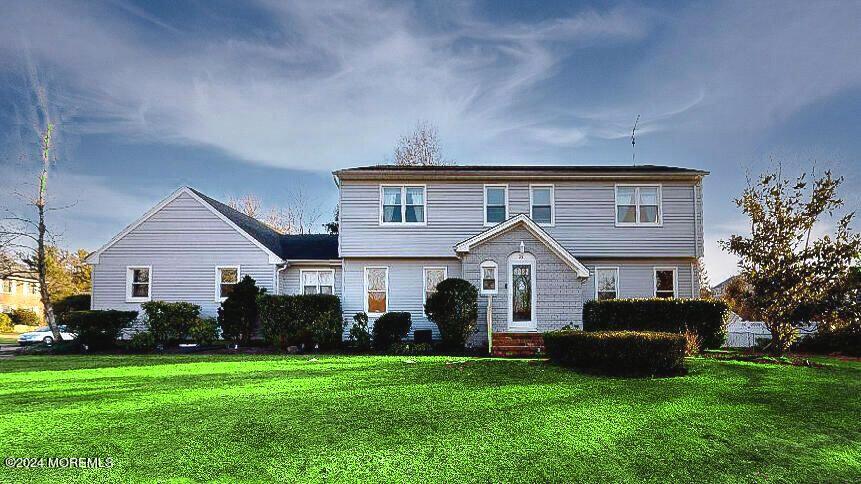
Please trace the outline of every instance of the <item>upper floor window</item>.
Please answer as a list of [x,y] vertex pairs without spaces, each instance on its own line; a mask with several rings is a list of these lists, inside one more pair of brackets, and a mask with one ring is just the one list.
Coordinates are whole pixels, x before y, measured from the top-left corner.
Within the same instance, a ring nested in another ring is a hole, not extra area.
[[654,271],[655,297],[660,298],[672,298],[676,297],[676,268],[655,268]]
[[325,269],[323,270],[300,270],[300,276],[302,287],[302,294],[308,295],[311,294],[333,294],[334,288],[334,269]]
[[508,219],[508,189],[507,185],[484,185],[484,225],[494,225]]
[[424,285],[424,301],[426,302],[428,298],[435,292],[438,284],[447,278],[447,267],[426,267],[423,269]]
[[595,270],[595,296],[597,300],[617,299],[618,295],[618,281],[619,269],[616,267],[597,267]]
[[379,316],[387,311],[388,289],[388,267],[366,267],[364,271],[365,279],[364,283],[365,289],[365,312],[373,316]]
[[126,296],[127,302],[145,302],[151,300],[151,276],[152,270],[150,266],[127,267]]
[[555,221],[554,192],[554,185],[531,185],[530,188],[530,212],[532,220],[541,225],[553,225]]
[[219,302],[225,300],[233,291],[235,285],[239,282],[240,270],[239,266],[221,266],[216,268],[216,298]]
[[425,224],[425,219],[426,205],[425,186],[389,186],[383,185],[381,189],[381,224]]
[[640,186],[626,185],[616,185],[616,225],[647,225],[656,226],[661,224],[661,187],[657,185],[644,185]]
[[492,261],[484,261],[480,266],[482,282],[481,283],[481,294],[486,295],[493,294],[497,294],[498,290],[497,288],[498,272],[498,267],[496,263]]

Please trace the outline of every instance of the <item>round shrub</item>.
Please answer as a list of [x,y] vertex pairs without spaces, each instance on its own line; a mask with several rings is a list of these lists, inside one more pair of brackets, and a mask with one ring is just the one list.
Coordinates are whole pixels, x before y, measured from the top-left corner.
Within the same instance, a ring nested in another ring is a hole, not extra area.
[[128,349],[135,352],[146,352],[151,351],[156,348],[157,344],[155,337],[150,331],[142,331],[134,334],[129,341],[127,345]]
[[429,296],[425,305],[425,312],[429,319],[436,324],[440,332],[443,346],[449,349],[463,349],[468,339],[476,330],[478,311],[477,299],[478,293],[477,289],[466,280],[455,278],[448,278],[437,285],[436,292]]
[[9,314],[12,320],[14,325],[37,326],[41,326],[43,322],[41,317],[34,311],[27,309],[15,309]]
[[686,348],[686,338],[683,334],[654,332],[612,331],[589,332],[569,330],[561,330],[543,334],[546,351],[550,361],[564,366],[592,370],[608,374],[637,375],[667,375],[684,373],[684,359]]
[[137,311],[91,310],[85,311],[71,311],[65,315],[64,322],[70,332],[77,334],[77,342],[86,345],[91,349],[104,349],[113,347],[121,331],[129,326],[138,316]]
[[4,313],[0,313],[0,332],[13,332],[13,325],[12,318],[8,315]]
[[373,342],[374,348],[380,351],[387,351],[393,344],[398,343],[407,335],[411,326],[411,314],[408,312],[388,312],[379,317],[374,323],[372,333]]
[[218,337],[218,324],[215,318],[197,318],[189,329],[189,335],[193,341],[200,345],[211,345]]

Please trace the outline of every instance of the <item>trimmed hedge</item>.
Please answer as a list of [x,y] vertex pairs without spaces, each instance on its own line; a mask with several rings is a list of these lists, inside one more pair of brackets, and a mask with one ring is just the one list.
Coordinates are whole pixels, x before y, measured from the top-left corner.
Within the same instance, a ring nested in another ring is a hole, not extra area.
[[157,342],[164,345],[176,344],[186,339],[192,325],[198,320],[201,310],[199,305],[186,302],[150,301],[140,304],[146,315],[146,324],[148,329],[152,334]]
[[593,300],[585,303],[583,312],[584,330],[588,332],[597,331],[648,331],[678,333],[684,333],[686,329],[695,332],[702,340],[702,347],[708,349],[719,348],[726,339],[726,325],[729,315],[728,306],[723,301],[703,299],[654,299],[621,299],[597,301]]
[[37,326],[42,326],[44,321],[39,314],[29,309],[17,308],[19,309],[14,309],[9,313],[8,313],[14,325]]
[[259,315],[263,336],[274,344],[284,348],[291,345],[301,345],[307,350],[319,345],[319,349],[330,349],[338,347],[341,343],[344,327],[342,316],[340,299],[333,295],[315,294],[317,295],[263,295],[258,297]]
[[798,340],[793,347],[793,351],[804,353],[823,354],[828,354],[839,353],[846,356],[861,357],[861,326],[853,325],[833,330],[821,330],[816,333]]
[[572,330],[563,330],[544,333],[544,342],[548,357],[553,362],[560,365],[618,375],[670,375],[684,372],[684,362],[686,339],[682,334],[655,332],[611,331],[588,332]]
[[78,294],[76,295],[71,295],[52,303],[51,304],[55,317],[58,321],[62,323],[65,316],[72,311],[86,311],[91,309],[91,294]]
[[93,310],[72,311],[65,314],[64,323],[70,332],[77,334],[77,342],[86,345],[91,349],[104,349],[113,347],[121,331],[129,326],[139,316],[137,311]]
[[406,336],[412,325],[410,312],[388,312],[377,318],[373,325],[372,334],[373,344],[374,348],[380,351],[388,351],[393,344],[398,343]]

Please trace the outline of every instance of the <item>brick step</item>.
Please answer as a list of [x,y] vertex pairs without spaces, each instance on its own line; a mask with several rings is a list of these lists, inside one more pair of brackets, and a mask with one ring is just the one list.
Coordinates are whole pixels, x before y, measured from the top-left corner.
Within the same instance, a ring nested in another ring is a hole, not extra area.
[[494,346],[492,352],[492,356],[503,357],[527,357],[534,356],[543,351],[543,347],[534,347],[512,346]]

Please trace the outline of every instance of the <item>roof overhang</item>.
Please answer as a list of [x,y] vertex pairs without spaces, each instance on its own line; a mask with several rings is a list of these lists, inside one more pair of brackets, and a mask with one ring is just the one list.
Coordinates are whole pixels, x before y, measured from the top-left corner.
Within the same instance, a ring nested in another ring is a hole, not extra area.
[[152,208],[141,217],[127,227],[113,238],[107,243],[89,255],[86,259],[87,263],[93,265],[98,264],[101,253],[105,251],[161,210],[168,204],[180,196],[184,194],[188,195],[200,203],[217,217],[223,221],[267,254],[269,264],[278,264],[284,262],[281,258],[248,233],[242,229],[220,212],[213,207],[205,200],[199,196],[190,187],[182,186]]
[[400,167],[383,165],[372,167],[366,167],[338,170],[333,173],[338,183],[344,180],[371,181],[386,180],[408,181],[415,180],[445,180],[456,181],[493,179],[498,180],[523,180],[538,181],[542,180],[617,181],[631,181],[670,180],[698,182],[708,175],[709,171],[673,167],[639,166],[575,167],[531,166],[480,166]]
[[589,270],[581,263],[566,249],[525,214],[520,214],[502,222],[476,235],[457,244],[454,249],[458,255],[469,253],[472,248],[516,228],[522,227],[529,231],[534,237],[540,241],[552,252],[576,272],[578,277],[585,278],[589,277]]

